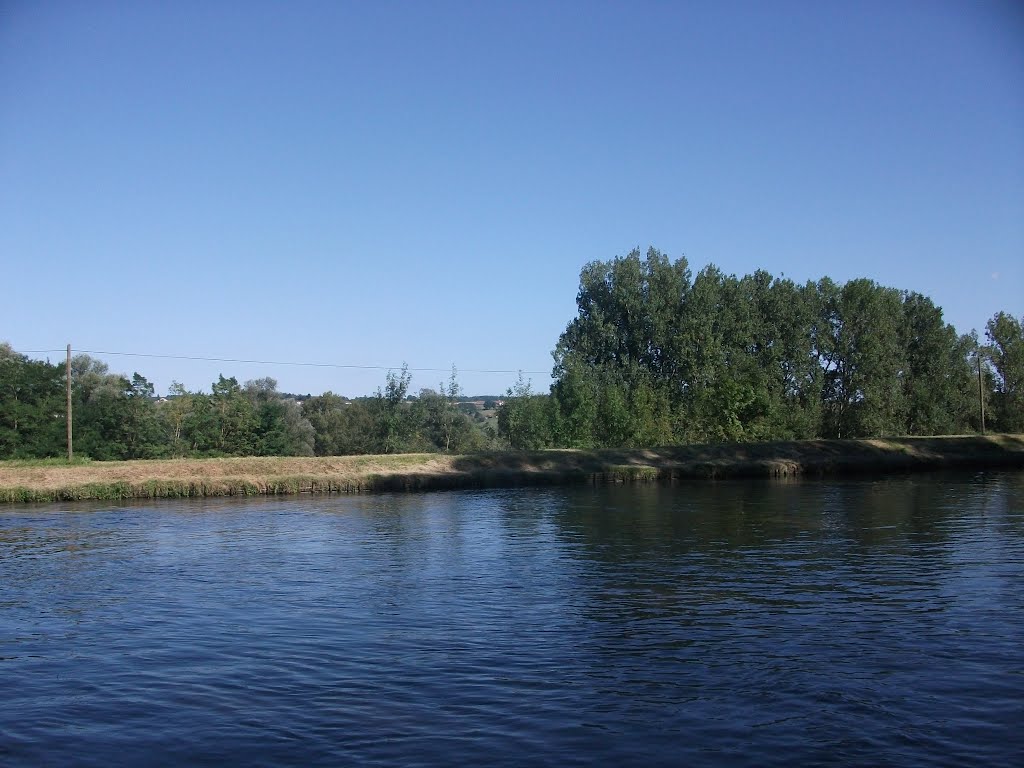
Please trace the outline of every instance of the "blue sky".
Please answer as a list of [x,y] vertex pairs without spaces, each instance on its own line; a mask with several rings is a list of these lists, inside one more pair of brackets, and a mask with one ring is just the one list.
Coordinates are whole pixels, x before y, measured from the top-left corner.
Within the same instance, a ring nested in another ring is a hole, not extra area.
[[[759,268],[797,280],[864,277],[931,296],[961,333],[979,329],[999,309],[1024,316],[1024,6],[1014,2],[426,2],[8,2],[0,5],[0,335],[18,350],[76,349],[258,360],[443,369],[413,373],[413,388],[438,385],[453,362],[468,393],[501,393],[516,377],[470,370],[524,370],[544,390],[557,337],[574,315],[580,267],[653,244],[673,258],[686,255],[694,272],[711,262],[738,276]],[[385,380],[381,370],[220,363],[97,355],[118,372],[140,371],[165,392],[172,379],[205,390],[220,371],[242,380],[273,375],[284,391],[368,394]]]

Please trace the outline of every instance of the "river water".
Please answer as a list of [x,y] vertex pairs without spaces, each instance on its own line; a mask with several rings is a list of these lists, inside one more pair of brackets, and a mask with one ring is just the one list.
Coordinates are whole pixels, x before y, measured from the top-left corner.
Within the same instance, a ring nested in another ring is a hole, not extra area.
[[767,483],[727,482],[701,485],[552,488],[394,495],[0,507],[0,764],[7,765],[687,765],[1024,765],[1024,473]]

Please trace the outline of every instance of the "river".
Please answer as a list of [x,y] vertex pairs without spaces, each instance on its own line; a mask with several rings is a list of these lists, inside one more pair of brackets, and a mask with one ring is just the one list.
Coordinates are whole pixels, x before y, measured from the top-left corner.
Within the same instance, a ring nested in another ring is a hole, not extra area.
[[0,507],[0,762],[4,765],[593,765],[1024,765],[1024,473],[980,473],[869,479],[527,489],[413,494],[14,506]]

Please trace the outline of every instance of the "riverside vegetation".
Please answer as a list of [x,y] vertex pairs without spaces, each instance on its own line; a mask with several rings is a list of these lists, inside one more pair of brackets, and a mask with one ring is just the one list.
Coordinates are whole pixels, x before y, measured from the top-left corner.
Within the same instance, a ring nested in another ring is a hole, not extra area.
[[[522,377],[505,395],[492,428],[464,401],[454,369],[449,383],[412,394],[409,371],[388,372],[385,385],[370,397],[350,399],[330,392],[304,399],[280,393],[270,377],[243,383],[222,374],[208,392],[192,392],[175,382],[167,398],[156,398],[152,384],[143,375],[120,376],[86,354],[73,357],[71,371],[76,455],[100,461],[197,457],[302,456],[415,453],[463,454],[504,449],[569,448],[587,450],[702,444],[959,434],[980,431],[978,368],[989,430],[1024,432],[1024,333],[1021,322],[1004,311],[994,315],[985,328],[986,344],[975,334],[959,335],[929,298],[857,278],[841,285],[827,278],[800,285],[761,271],[737,279],[710,265],[693,276],[685,259],[673,261],[654,249],[586,265],[581,273],[577,313],[554,347],[554,382],[547,393],[536,393]],[[0,459],[40,459],[65,453],[64,365],[29,359],[4,343],[0,347]]]

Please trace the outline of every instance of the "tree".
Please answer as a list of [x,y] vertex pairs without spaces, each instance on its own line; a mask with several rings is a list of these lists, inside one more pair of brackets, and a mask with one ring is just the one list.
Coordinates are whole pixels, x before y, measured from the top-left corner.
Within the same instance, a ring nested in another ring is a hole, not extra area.
[[169,449],[167,436],[161,426],[160,419],[154,401],[154,386],[138,372],[134,372],[129,385],[124,392],[123,425],[124,458],[154,458],[166,454]]
[[252,455],[258,451],[258,438],[257,434],[258,422],[252,403],[244,394],[235,377],[226,379],[221,374],[211,387],[212,394],[209,401],[211,407],[207,422],[214,432],[213,450],[218,453],[239,456]]
[[153,392],[150,383],[138,374],[131,380],[122,375],[110,373],[107,364],[84,354],[73,356],[71,363],[75,452],[99,460],[115,460],[156,456],[162,452],[164,440],[151,399]]
[[728,278],[712,265],[697,273],[687,304],[681,312],[683,322],[681,329],[688,343],[689,377],[682,385],[680,429],[688,439],[703,442],[732,441],[743,439],[743,412],[753,401],[752,391],[745,379],[750,376],[752,365],[742,354],[739,343],[747,320],[741,312],[731,311],[735,278]]
[[516,385],[507,390],[505,401],[498,411],[498,434],[507,440],[510,447],[516,450],[533,450],[549,446],[551,442],[551,429],[549,408],[550,398],[546,396],[533,394],[529,380],[525,380],[520,372]]
[[[596,420],[600,385],[594,368],[575,356],[564,355],[560,364],[561,372],[551,391],[556,417],[553,437],[556,444],[565,447],[583,449],[595,447],[594,425]],[[501,418],[502,409],[499,409],[499,433],[504,434]]]
[[598,447],[610,447],[629,446],[633,431],[631,414],[629,408],[630,392],[624,377],[611,371],[603,371],[597,399],[593,430],[594,441]]
[[168,449],[173,456],[184,456],[195,448],[189,444],[184,433],[185,425],[192,408],[192,394],[179,382],[173,380],[168,392],[167,401],[159,404],[158,411],[163,421],[168,440]]
[[1024,327],[1024,318],[1021,322],[1006,312],[998,312],[986,325],[986,335],[990,342],[987,352],[994,375],[995,390],[992,397],[993,422],[996,429],[1007,432],[1024,432]]
[[671,415],[672,411],[666,387],[652,376],[644,376],[635,381],[630,394],[630,407],[632,418],[630,444],[637,447],[669,445],[674,442],[674,438]]
[[376,439],[375,451],[383,454],[402,452],[407,450],[414,432],[409,410],[405,403],[411,381],[411,376],[408,371],[407,365],[403,364],[401,371],[397,375],[392,371],[388,371],[384,390],[378,389],[373,402],[374,431]]
[[969,359],[974,347],[969,338],[958,336],[954,328],[943,322],[941,309],[928,298],[918,293],[906,292],[903,297],[900,330],[904,364],[901,377],[905,407],[904,433],[912,435],[954,434],[965,431],[970,423],[975,385]]
[[453,363],[447,388],[442,384],[439,391],[444,400],[444,407],[440,413],[440,426],[443,439],[443,448],[446,453],[450,452],[456,432],[456,425],[468,425],[463,414],[457,410],[458,401],[461,395],[456,368]]
[[328,391],[321,395],[308,398],[302,405],[302,413],[314,430],[314,453],[319,456],[344,455],[363,452],[372,430],[372,423],[369,412],[364,403],[358,403]]
[[673,263],[652,247],[643,257],[638,249],[608,262],[592,261],[581,272],[577,301],[578,315],[563,332],[554,352],[555,361],[551,427],[559,444],[581,447],[628,444],[649,438],[668,443],[672,438],[672,415],[686,395],[692,372],[691,348],[685,337],[683,309],[691,293],[689,268],[684,258]]
[[339,450],[340,441],[337,437],[345,420],[342,411],[347,400],[328,390],[321,395],[309,397],[302,404],[303,415],[312,426],[314,431],[314,452],[316,456],[333,455],[342,455],[343,451]]
[[447,453],[462,453],[480,450],[485,442],[483,433],[474,426],[473,419],[478,413],[472,405],[466,404],[465,409],[459,404],[462,394],[458,382],[457,371],[454,365],[447,384],[442,383],[437,391],[422,389],[412,412],[417,431],[426,439],[424,447],[430,450],[440,450]]
[[840,288],[827,279],[820,282],[822,314],[817,337],[823,362],[824,378],[825,436],[851,438],[901,434],[904,422],[904,406],[900,375],[904,365],[900,335],[902,310],[899,292],[863,279],[851,280]]
[[59,456],[66,450],[65,431],[64,373],[62,367],[39,361],[33,361],[17,353],[6,343],[0,343],[0,458],[25,458]]
[[314,455],[315,437],[313,427],[303,414],[301,407],[294,398],[283,396],[277,389],[277,381],[269,377],[247,381],[242,389],[254,411],[256,436],[254,451],[257,455],[274,456]]
[[773,279],[765,272],[759,271],[740,280],[740,301],[748,302],[753,309],[747,351],[752,363],[749,379],[753,396],[746,436],[752,439],[799,439],[817,436],[820,427],[821,405],[821,369],[815,358],[812,333],[818,305],[813,284],[798,286],[788,279]]

